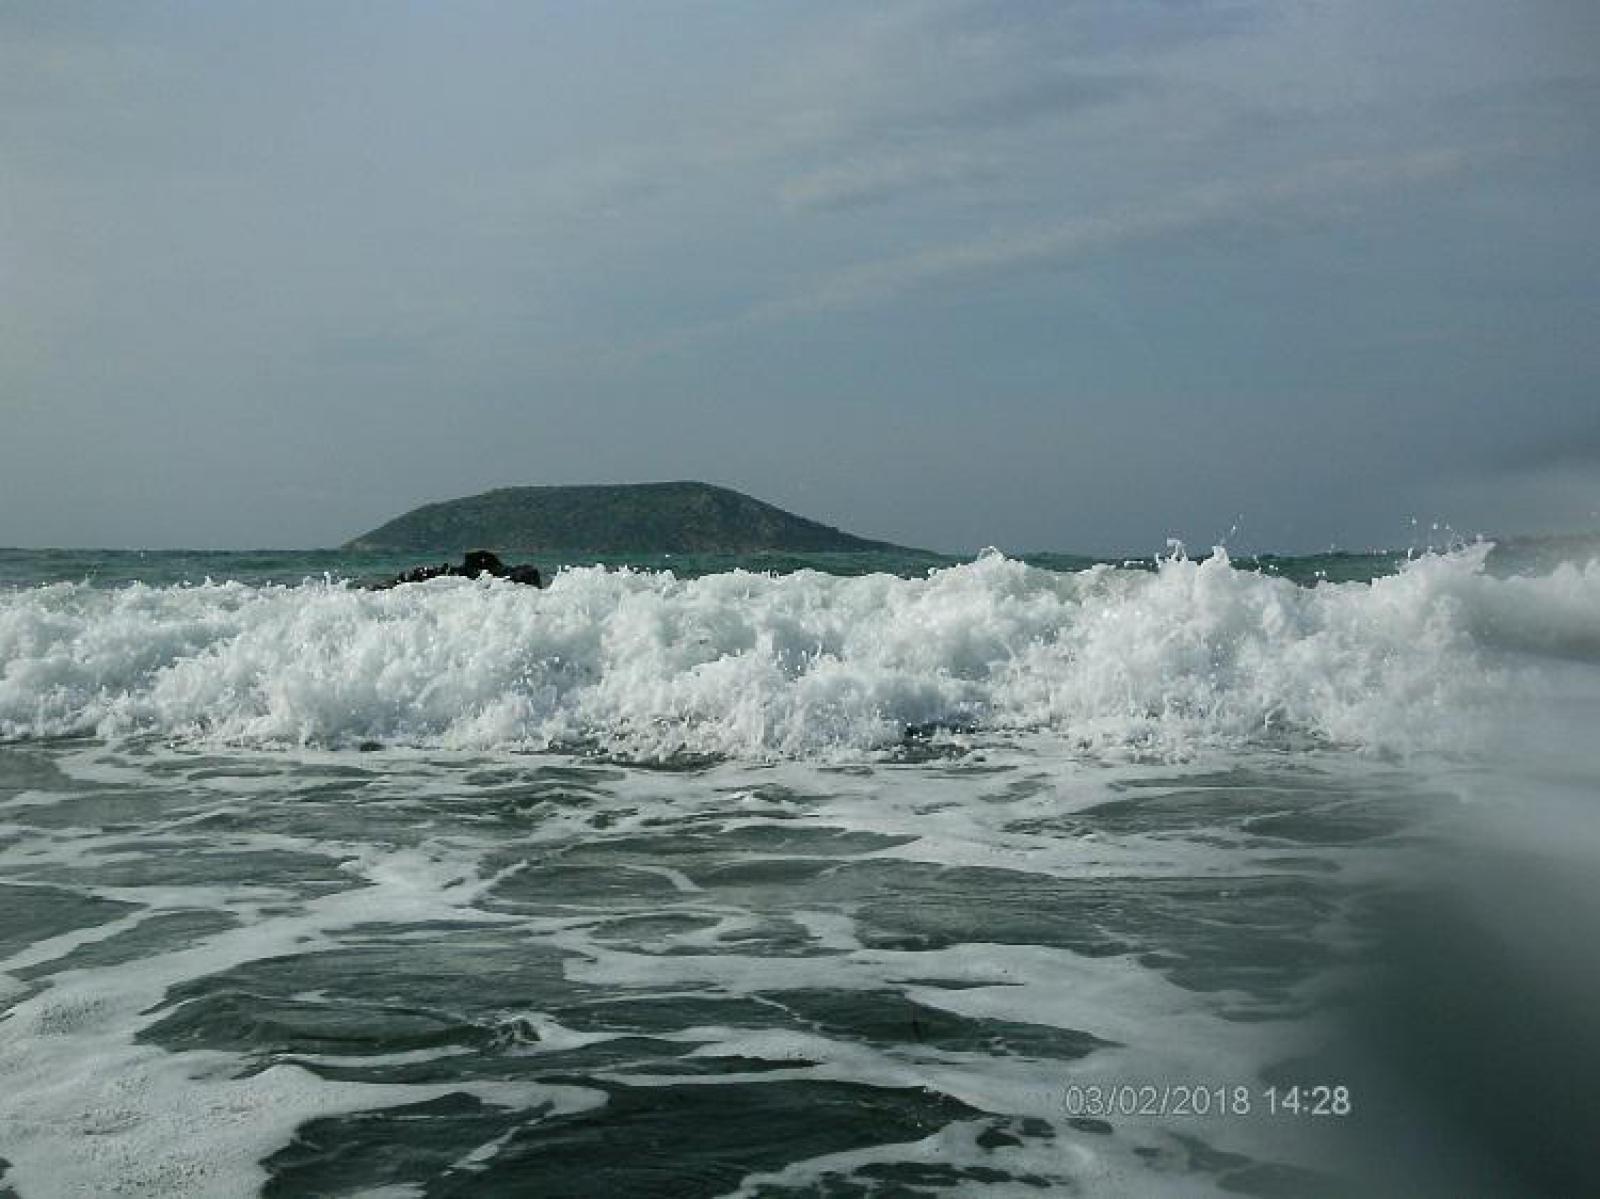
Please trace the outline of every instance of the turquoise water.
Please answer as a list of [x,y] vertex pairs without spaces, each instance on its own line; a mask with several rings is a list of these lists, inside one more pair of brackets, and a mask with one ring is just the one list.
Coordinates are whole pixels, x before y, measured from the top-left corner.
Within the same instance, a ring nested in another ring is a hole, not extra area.
[[[20,549],[0,548],[0,586],[30,586],[54,582],[92,582],[103,587],[138,582],[159,586],[233,580],[253,584],[287,584],[324,577],[362,581],[382,580],[448,555],[420,556],[413,553],[355,553],[338,550],[264,550],[238,551]],[[505,554],[507,561],[533,560],[548,576],[565,567],[597,565],[670,572],[687,579],[734,570],[787,573],[808,569],[847,577],[881,572],[908,578],[971,561],[973,556],[924,553],[689,555],[654,554],[606,555],[554,552],[534,555]],[[1431,551],[1415,549],[1235,557],[1235,565],[1304,583],[1362,581],[1394,573],[1408,560]],[[1597,537],[1503,539],[1491,553],[1490,568],[1499,571],[1546,569],[1570,559],[1582,560],[1596,553]],[[1064,553],[1024,553],[1011,556],[1047,571],[1078,572],[1098,564],[1154,569],[1157,559],[1149,555],[1104,558]]]
[[[1333,1195],[1580,1194],[1591,1188],[1589,1088],[1598,769],[1591,734],[1600,712],[1600,567],[1583,543],[1531,542],[1426,555],[1101,563],[1081,559],[568,563],[546,590],[454,579],[373,592],[346,585],[416,563],[336,554],[2,553],[0,569],[0,1192],[21,1195]],[[1546,1103],[1497,1104],[1507,1085]]]
[[[54,582],[92,582],[103,587],[138,582],[157,586],[231,580],[254,584],[291,584],[323,577],[367,582],[388,578],[417,565],[433,564],[434,559],[406,553],[354,553],[343,551],[26,550],[0,548],[0,586],[30,586]],[[681,555],[661,554],[605,555],[556,553],[531,557],[547,575],[566,567],[602,565],[673,573],[687,579],[734,570],[787,573],[809,569],[840,576],[856,576],[882,572],[908,578],[972,560],[970,556],[924,554],[823,554]],[[1363,554],[1335,554],[1290,558],[1240,559],[1240,565],[1304,581],[1325,577],[1341,581],[1393,573],[1406,558],[1404,551]],[[1154,568],[1153,557],[1100,559],[1079,555],[1052,553],[1019,555],[1020,560],[1051,571],[1080,571],[1100,562]],[[528,555],[507,554],[506,561],[520,561]]]

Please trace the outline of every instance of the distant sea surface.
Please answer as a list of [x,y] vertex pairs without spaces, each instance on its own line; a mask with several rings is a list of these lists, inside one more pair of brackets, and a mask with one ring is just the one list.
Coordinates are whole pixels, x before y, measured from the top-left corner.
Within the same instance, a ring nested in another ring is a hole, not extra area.
[[419,564],[416,555],[0,550],[0,1196],[286,1196],[1517,1195],[1600,1194],[1593,1001],[1600,988],[1600,541],[1565,537],[1407,553],[1257,559],[855,555],[539,560],[548,588],[454,578],[373,591],[359,585]]
[[[137,582],[157,587],[233,581],[257,585],[301,583],[310,580],[349,581],[358,584],[391,578],[415,566],[439,564],[447,556],[410,553],[356,553],[338,550],[289,551],[0,549],[0,588],[60,582],[89,582],[105,588]],[[738,570],[760,573],[790,573],[807,570],[843,577],[882,573],[903,577],[924,576],[930,568],[957,566],[972,561],[972,557],[929,553],[717,554],[659,554],[599,555],[557,551],[524,555],[503,554],[508,563],[531,560],[549,575],[565,568],[596,566],[670,573],[686,579]],[[1329,578],[1366,580],[1396,571],[1409,555],[1399,551],[1242,559],[1237,565],[1306,581]],[[1098,564],[1153,568],[1157,558],[1105,558],[1059,553],[1018,554],[1019,561],[1055,572],[1080,571]]]

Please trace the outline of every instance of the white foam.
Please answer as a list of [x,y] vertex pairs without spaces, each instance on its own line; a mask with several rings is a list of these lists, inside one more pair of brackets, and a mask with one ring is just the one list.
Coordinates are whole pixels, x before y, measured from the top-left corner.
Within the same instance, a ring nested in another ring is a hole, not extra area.
[[[291,913],[254,919],[190,946],[120,964],[114,971],[70,970],[51,975],[44,990],[13,1005],[0,1025],[0,1128],[5,1128],[6,1183],[28,1197],[189,1196],[228,1199],[257,1194],[267,1176],[262,1161],[289,1142],[297,1128],[311,1119],[425,1101],[448,1094],[469,1094],[488,1104],[535,1113],[577,1112],[603,1103],[603,1094],[584,1088],[528,1082],[463,1081],[424,1085],[357,1083],[323,1078],[298,1065],[283,1063],[240,1077],[238,1055],[212,1051],[170,1051],[135,1040],[175,985],[262,958],[334,947],[333,934],[365,924],[445,919],[499,925],[508,919],[471,906],[492,882],[445,845],[387,852],[374,848],[350,865],[365,885],[312,899]],[[64,947],[71,935],[18,956],[29,961]]]
[[898,739],[907,725],[946,724],[1051,732],[1087,749],[1183,756],[1199,746],[1257,743],[1292,734],[1370,750],[1436,749],[1465,744],[1502,681],[1485,665],[1507,648],[1592,659],[1600,650],[1600,564],[1562,566],[1543,576],[1500,579],[1484,573],[1487,545],[1415,560],[1393,578],[1309,588],[1234,568],[1222,552],[1203,562],[1171,559],[1154,572],[1108,568],[1059,575],[993,554],[917,579],[728,573],[696,579],[596,568],[564,571],[545,592],[493,581],[446,580],[374,593],[326,583],[255,588],[234,584],[113,590],[66,584],[0,593],[0,737],[154,732],[181,739],[341,748],[362,741],[439,748],[586,746],[647,759],[687,752],[762,758],[857,752]]

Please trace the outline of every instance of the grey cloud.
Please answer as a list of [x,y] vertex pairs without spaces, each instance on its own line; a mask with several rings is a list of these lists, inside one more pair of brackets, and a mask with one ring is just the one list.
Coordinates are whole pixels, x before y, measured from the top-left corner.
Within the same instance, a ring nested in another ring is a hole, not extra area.
[[825,312],[847,310],[887,301],[913,288],[991,272],[1071,261],[1084,255],[1251,217],[1282,219],[1298,211],[1320,213],[1395,187],[1424,182],[1461,172],[1471,159],[1461,149],[1437,148],[1400,155],[1337,159],[1316,163],[1282,175],[1248,183],[1214,182],[1153,204],[1059,223],[1048,227],[1010,231],[960,243],[931,247],[903,256],[864,263],[835,272],[799,294],[757,303],[727,327],[772,322]]
[[[1542,435],[1507,447],[1499,447],[1490,457],[1491,463],[1501,469],[1519,472],[1589,468],[1600,472],[1600,426],[1588,424],[1567,430],[1557,436]],[[1594,481],[1600,488],[1600,474]]]
[[[1067,116],[1093,105],[1111,102],[1138,88],[1134,78],[1107,74],[1091,74],[1031,58],[985,64],[984,85],[963,92],[958,87],[943,95],[929,89],[921,90],[876,114],[876,124],[889,131],[950,133],[968,130],[979,131],[998,127],[1013,130],[1030,122]],[[1007,70],[1031,72],[1020,77],[1007,77]]]
[[785,181],[779,189],[780,200],[790,210],[835,210],[882,202],[906,193],[922,194],[928,189],[989,180],[999,177],[998,165],[986,157],[957,151],[935,149],[924,153],[900,152],[874,157],[851,158]]
[[999,180],[1015,167],[1017,159],[1038,152],[1024,137],[1030,123],[1063,118],[1094,105],[1108,104],[1134,90],[1130,80],[1063,75],[1033,80],[995,79],[991,86],[961,94],[929,94],[927,88],[913,88],[892,103],[879,102],[873,111],[859,113],[857,126],[818,147],[826,157],[823,165],[782,182],[778,197],[789,210],[832,210],[880,202],[905,194]]
[[[1557,514],[1591,479],[1593,397],[1574,382],[1600,377],[1593,327],[1600,253],[1592,228],[1600,181],[1593,5],[1465,0],[1232,2],[1228,0],[784,0],[666,7],[460,1],[447,6],[63,4],[0,4],[0,542],[322,543],[426,498],[517,481],[702,476],[744,486],[829,520],[909,543],[1148,549],[1170,531],[1204,540],[1244,513],[1278,549],[1320,540],[1373,541],[1453,462],[1486,463],[1471,511]],[[1505,481],[1518,473],[1560,479],[1517,500]],[[1525,446],[1526,469],[1490,462],[1488,445]]]
[[1030,19],[1017,20],[1018,6],[963,3],[885,5],[850,11],[849,21],[828,28],[828,35],[797,46],[785,59],[778,77],[763,89],[759,99],[781,111],[780,126],[828,144],[846,145],[930,136],[967,136],[995,129],[1014,130],[1033,121],[1057,118],[1112,101],[1143,85],[1138,71],[1094,61],[1083,52],[1083,36],[1070,5],[1030,9]]

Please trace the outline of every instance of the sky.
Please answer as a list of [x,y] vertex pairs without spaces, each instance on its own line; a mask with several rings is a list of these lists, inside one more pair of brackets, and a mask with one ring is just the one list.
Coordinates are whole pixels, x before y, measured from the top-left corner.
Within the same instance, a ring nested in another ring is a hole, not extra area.
[[729,486],[854,533],[932,549],[1149,553],[1173,538],[1253,552],[1400,547],[1445,536],[1600,529],[1600,7],[1591,0],[981,0],[614,3],[88,2],[13,0],[0,7],[0,546],[311,548],[338,544],[416,505],[511,485],[697,479]]

